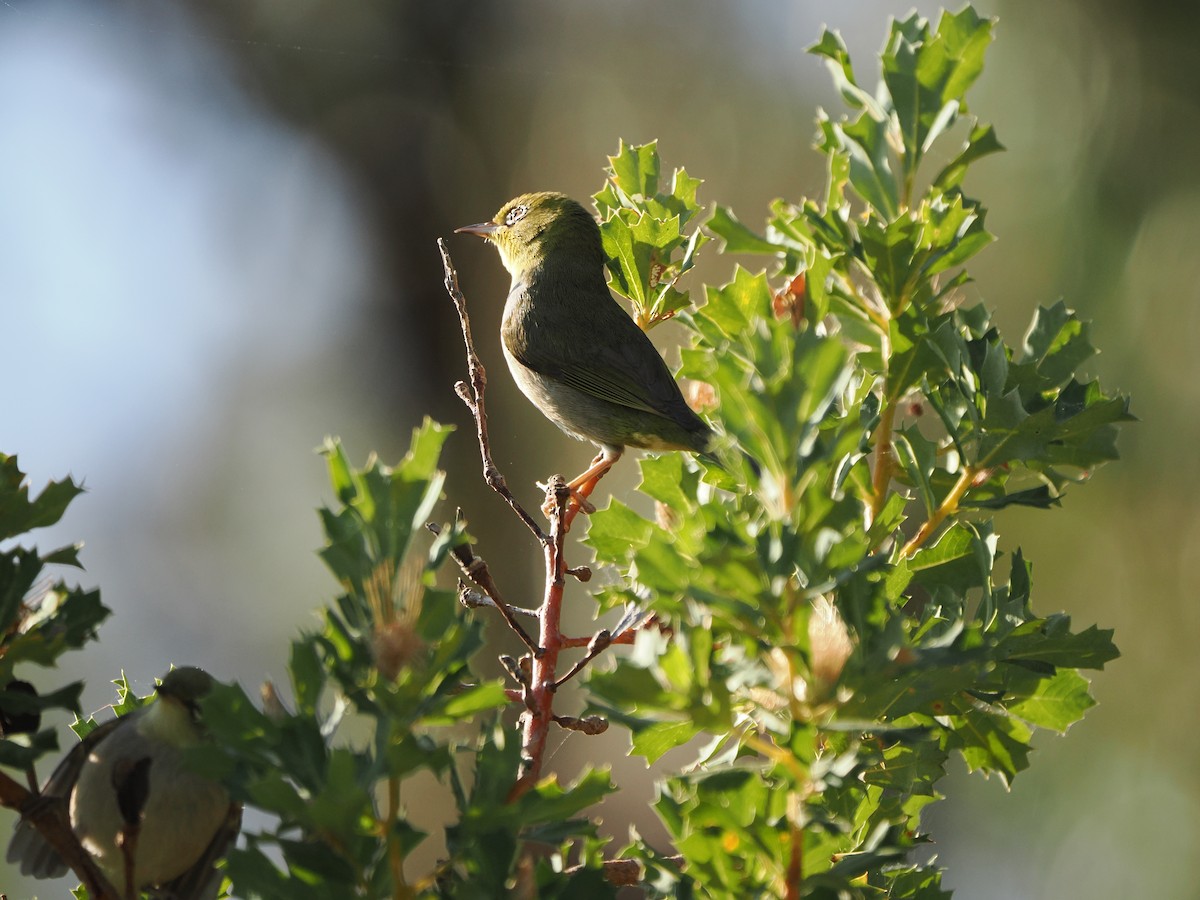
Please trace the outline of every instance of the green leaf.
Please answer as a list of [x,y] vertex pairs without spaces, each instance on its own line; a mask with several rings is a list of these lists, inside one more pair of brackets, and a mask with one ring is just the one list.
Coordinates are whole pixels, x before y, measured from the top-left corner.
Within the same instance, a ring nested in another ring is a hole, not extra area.
[[1029,742],[1032,732],[1023,722],[1005,715],[988,713],[970,706],[954,717],[953,745],[959,749],[970,770],[998,773],[1006,784],[1010,784],[1017,773],[1028,767]]
[[1018,702],[1007,704],[1009,712],[1034,725],[1065,733],[1070,726],[1081,719],[1086,710],[1095,705],[1095,700],[1090,696],[1088,680],[1074,669],[1062,668],[1049,677],[1038,680],[1036,689]]
[[523,822],[529,824],[560,821],[576,815],[599,803],[603,798],[616,790],[609,771],[605,769],[587,769],[570,788],[563,789],[553,778],[544,779],[534,789],[520,797],[516,802],[517,814]]
[[614,184],[623,193],[634,198],[652,197],[657,194],[660,171],[660,164],[656,141],[638,146],[626,145],[622,139],[619,144],[617,155],[608,157]]
[[456,695],[441,706],[437,715],[425,718],[426,724],[450,724],[458,720],[469,718],[485,711],[507,705],[508,701],[503,683],[499,681],[489,681],[470,688]]
[[50,481],[36,497],[31,500],[25,474],[20,470],[17,457],[0,453],[0,540],[4,540],[35,529],[52,525],[59,521],[72,500],[84,491],[71,477],[60,481]]
[[827,153],[838,152],[845,155],[849,162],[849,182],[862,199],[867,203],[885,220],[891,220],[898,212],[899,197],[895,175],[892,170],[889,154],[886,123],[865,113],[849,124],[833,122],[822,118],[817,121],[821,132],[821,148]]
[[696,736],[700,730],[696,723],[690,721],[657,722],[639,730],[635,730],[632,739],[631,752],[644,758],[648,765],[653,764],[667,752],[686,743]]
[[706,228],[722,241],[721,253],[777,254],[781,252],[780,246],[756,234],[739,221],[730,208],[718,205]]
[[1094,625],[1077,634],[1070,631],[1070,616],[1059,614],[1027,622],[1012,631],[1001,644],[1002,658],[1012,661],[1041,662],[1058,667],[1099,669],[1120,655],[1112,639],[1112,629],[1100,629]]
[[966,92],[982,70],[984,54],[992,39],[992,21],[981,17],[968,5],[959,14],[944,12],[934,33],[930,33],[927,21],[914,13],[905,21],[895,22],[882,57],[884,82],[890,95],[904,150],[901,165],[909,181],[934,140],[954,122],[963,104]]
[[598,510],[589,517],[589,526],[585,542],[595,550],[598,560],[615,561],[625,560],[632,551],[646,544],[650,536],[652,525],[626,505],[613,498],[607,508]]
[[976,123],[973,128],[967,141],[960,153],[940,171],[933,181],[934,186],[948,193],[959,188],[969,167],[981,158],[1005,149],[1000,143],[991,124]]

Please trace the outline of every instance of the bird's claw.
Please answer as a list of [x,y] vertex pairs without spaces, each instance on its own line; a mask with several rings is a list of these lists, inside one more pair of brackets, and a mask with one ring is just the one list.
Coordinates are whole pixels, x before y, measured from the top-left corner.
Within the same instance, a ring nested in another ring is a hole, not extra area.
[[[584,513],[590,515],[596,511],[596,507],[577,489],[572,487],[570,489],[570,502],[572,502]],[[549,518],[553,518],[557,505],[555,499],[551,496],[542,504],[541,509],[544,514]],[[547,489],[545,485],[539,483],[538,486],[544,490]]]

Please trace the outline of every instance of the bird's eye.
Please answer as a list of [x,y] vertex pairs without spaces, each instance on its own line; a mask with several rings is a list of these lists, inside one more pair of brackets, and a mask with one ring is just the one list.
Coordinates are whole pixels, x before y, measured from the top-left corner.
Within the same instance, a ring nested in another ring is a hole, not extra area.
[[504,220],[504,225],[511,226],[523,218],[528,213],[529,209],[528,205],[524,204],[519,204],[508,211]]

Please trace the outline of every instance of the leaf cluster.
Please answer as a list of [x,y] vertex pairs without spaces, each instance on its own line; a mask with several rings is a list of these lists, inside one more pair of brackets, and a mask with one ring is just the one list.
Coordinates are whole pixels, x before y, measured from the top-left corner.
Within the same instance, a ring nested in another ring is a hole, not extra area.
[[[428,421],[414,432],[409,454],[394,468],[371,458],[362,469],[351,465],[340,443],[328,442],[324,450],[337,503],[319,511],[328,541],[321,555],[343,591],[322,613],[322,627],[293,640],[285,687],[268,686],[263,703],[254,702],[239,685],[218,686],[204,704],[204,720],[215,744],[196,753],[195,766],[230,786],[236,799],[271,815],[275,824],[247,834],[245,845],[229,854],[227,872],[237,896],[314,898],[443,896],[460,898],[501,896],[526,841],[554,847],[568,839],[594,834],[594,825],[577,816],[613,788],[606,774],[593,772],[568,790],[550,780],[512,804],[506,800],[519,768],[519,741],[493,721],[492,711],[509,702],[501,683],[476,677],[468,664],[482,644],[482,626],[461,608],[452,592],[435,587],[433,577],[453,546],[465,538],[461,522],[445,526],[430,547],[418,539],[440,495],[445,474],[437,468],[441,448],[451,429]],[[440,780],[458,816],[447,827],[447,855],[434,872],[406,876],[405,861],[427,836],[408,807],[408,785],[423,774]]]
[[[727,285],[707,288],[705,305],[679,314],[693,335],[680,373],[714,388],[727,451],[720,465],[688,466],[678,455],[643,459],[641,489],[659,508],[653,520],[616,500],[592,517],[588,543],[622,577],[600,595],[607,606],[641,602],[673,627],[672,639],[644,635],[633,654],[588,680],[594,706],[631,728],[633,751],[651,760],[698,737],[707,740],[695,767],[666,781],[657,804],[698,896],[944,897],[936,867],[913,861],[923,807],[934,800],[950,754],[1009,783],[1027,765],[1034,728],[1063,732],[1093,704],[1082,669],[1100,668],[1117,655],[1109,630],[1073,629],[1069,615],[1035,613],[1031,601],[1032,569],[1020,549],[1002,553],[994,516],[1007,505],[1053,508],[1066,489],[1115,456],[1116,426],[1129,418],[1127,401],[1079,373],[1093,352],[1086,324],[1060,302],[1037,310],[1022,342],[1007,344],[983,305],[965,305],[966,263],[990,241],[982,205],[963,192],[970,165],[1000,147],[991,128],[967,117],[965,94],[981,70],[993,25],[968,8],[932,24],[915,14],[893,24],[883,55],[883,82],[871,93],[859,86],[841,38],[828,31],[811,51],[826,59],[851,113],[843,120],[820,115],[817,148],[828,160],[829,186],[822,201],[773,202],[764,234],[756,233],[720,206],[707,224],[726,252],[769,256],[772,274],[737,269]],[[921,187],[922,165],[963,119],[967,142]]]
[[608,182],[593,198],[601,219],[601,236],[610,274],[609,283],[613,290],[632,302],[635,321],[645,330],[671,318],[691,303],[687,292],[676,287],[681,277],[695,266],[698,251],[709,238],[698,227],[699,204],[696,195],[702,180],[690,177],[684,168],[675,168],[668,184],[663,184],[656,142],[634,147],[621,142],[616,155],[609,157]]
[[64,652],[79,648],[95,638],[98,626],[111,612],[101,604],[99,591],[70,586],[46,572],[53,565],[81,568],[78,557],[81,545],[69,545],[46,553],[18,541],[30,531],[58,523],[70,502],[84,490],[70,478],[52,482],[31,498],[27,480],[15,456],[0,454],[0,765],[29,770],[39,758],[59,748],[55,730],[40,728],[42,712],[60,708],[78,714],[83,682],[73,682],[51,690],[36,691],[30,683],[15,677],[16,666],[27,664],[53,669]]

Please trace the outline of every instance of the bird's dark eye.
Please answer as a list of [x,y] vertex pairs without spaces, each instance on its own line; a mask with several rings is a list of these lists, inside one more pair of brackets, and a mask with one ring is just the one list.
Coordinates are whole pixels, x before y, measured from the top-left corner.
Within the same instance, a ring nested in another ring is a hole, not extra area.
[[519,204],[508,211],[504,220],[504,225],[511,226],[520,220],[528,213],[529,209],[528,205],[524,204]]

